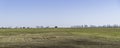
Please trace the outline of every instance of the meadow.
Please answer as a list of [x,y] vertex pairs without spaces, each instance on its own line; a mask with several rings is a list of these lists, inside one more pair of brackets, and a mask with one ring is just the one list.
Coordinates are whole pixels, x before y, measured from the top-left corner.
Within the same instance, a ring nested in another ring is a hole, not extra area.
[[33,28],[34,29],[0,29],[0,48],[120,48],[120,28],[41,28],[37,29]]

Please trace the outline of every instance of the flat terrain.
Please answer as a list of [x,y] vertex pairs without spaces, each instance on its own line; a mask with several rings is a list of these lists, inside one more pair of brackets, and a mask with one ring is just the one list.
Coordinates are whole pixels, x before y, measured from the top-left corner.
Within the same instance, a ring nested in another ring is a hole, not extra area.
[[44,28],[42,29],[0,29],[0,48],[120,48],[120,28]]

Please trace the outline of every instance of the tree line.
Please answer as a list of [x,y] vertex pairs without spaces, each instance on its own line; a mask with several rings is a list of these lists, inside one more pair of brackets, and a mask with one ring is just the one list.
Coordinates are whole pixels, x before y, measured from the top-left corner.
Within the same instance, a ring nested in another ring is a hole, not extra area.
[[49,26],[42,26],[30,27],[21,27],[15,26],[17,27],[0,27],[0,29],[26,29],[37,28],[58,28],[58,26],[51,27]]
[[71,28],[120,28],[120,25],[115,24],[113,25],[103,25],[99,26],[95,25],[83,25],[71,26]]
[[[113,25],[103,25],[99,26],[95,25],[76,25],[69,27],[66,28],[120,28],[120,25],[115,24]],[[42,26],[30,27],[19,27],[15,26],[17,27],[0,27],[0,29],[10,29],[14,28],[15,29],[20,29],[18,28],[23,29],[37,28],[65,28],[67,27],[62,27],[56,26],[52,27],[48,26]]]

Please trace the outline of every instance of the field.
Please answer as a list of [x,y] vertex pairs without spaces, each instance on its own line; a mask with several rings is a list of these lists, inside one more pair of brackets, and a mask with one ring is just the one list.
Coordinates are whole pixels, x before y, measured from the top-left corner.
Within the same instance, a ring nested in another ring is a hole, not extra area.
[[120,48],[120,28],[42,28],[40,29],[0,29],[0,48]]

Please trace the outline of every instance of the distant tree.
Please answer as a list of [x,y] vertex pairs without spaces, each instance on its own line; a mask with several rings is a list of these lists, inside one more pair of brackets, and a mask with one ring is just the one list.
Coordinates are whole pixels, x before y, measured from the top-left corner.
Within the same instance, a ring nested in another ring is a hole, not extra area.
[[27,27],[22,27],[24,29]]
[[84,28],[89,26],[86,25],[74,25],[76,26],[71,26],[71,28]]
[[58,28],[58,26],[55,26],[55,28]]
[[31,27],[26,27],[28,29]]
[[82,26],[77,26],[80,28],[84,28],[84,25],[80,25]]
[[36,26],[36,28],[40,28],[40,26]]
[[40,26],[40,28],[45,28],[42,26]]
[[5,27],[1,27],[1,29],[5,29]]
[[36,26],[36,28],[45,28],[42,26]]
[[109,24],[107,24],[107,28],[111,28],[114,27]]
[[118,28],[119,26],[116,24],[113,25],[114,28]]
[[50,28],[48,25],[46,28]]
[[88,28],[88,25],[84,25],[84,28]]

